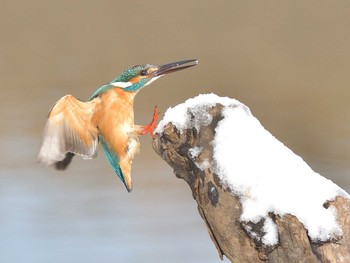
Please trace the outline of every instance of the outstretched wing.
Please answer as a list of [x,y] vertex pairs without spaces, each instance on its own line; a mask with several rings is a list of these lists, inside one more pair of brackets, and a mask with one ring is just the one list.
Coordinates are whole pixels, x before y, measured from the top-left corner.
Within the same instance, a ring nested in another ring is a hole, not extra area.
[[58,101],[52,109],[50,113],[45,127],[44,136],[40,151],[38,156],[39,162],[47,166],[55,165],[56,168],[62,170],[66,168],[75,154],[81,156],[86,159],[90,159],[95,157],[98,140],[98,129],[92,124],[92,119],[95,109],[95,101],[83,102],[78,100],[71,95],[66,95]]

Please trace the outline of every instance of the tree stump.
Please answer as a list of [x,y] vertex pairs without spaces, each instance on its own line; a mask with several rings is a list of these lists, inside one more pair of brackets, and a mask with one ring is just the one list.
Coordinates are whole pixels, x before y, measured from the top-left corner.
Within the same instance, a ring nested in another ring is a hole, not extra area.
[[[212,143],[217,125],[223,119],[222,110],[224,106],[217,104],[209,109],[210,113],[213,117],[211,123],[206,126],[201,126],[199,131],[194,127],[185,129],[180,132],[177,127],[170,122],[165,125],[162,132],[155,135],[153,142],[154,149],[174,170],[176,177],[185,180],[190,187],[194,199],[197,203],[198,210],[207,227],[208,232],[221,258],[225,255],[231,262],[286,262],[290,263],[311,262],[350,262],[350,203],[349,199],[339,196],[335,200],[325,203],[324,207],[334,206],[337,212],[338,223],[343,232],[342,236],[325,242],[315,242],[310,239],[307,231],[294,215],[286,214],[282,216],[270,213],[269,217],[277,224],[278,234],[278,245],[268,246],[256,238],[252,237],[250,233],[246,231],[247,227],[255,228],[257,232],[262,231],[261,224],[264,222],[252,223],[239,221],[242,213],[242,204],[240,198],[228,188],[223,186],[218,176],[209,168],[199,169],[197,164],[206,161],[213,162],[213,148]],[[198,156],[189,154],[192,148],[201,147],[202,151]],[[193,120],[202,116],[192,115]]]

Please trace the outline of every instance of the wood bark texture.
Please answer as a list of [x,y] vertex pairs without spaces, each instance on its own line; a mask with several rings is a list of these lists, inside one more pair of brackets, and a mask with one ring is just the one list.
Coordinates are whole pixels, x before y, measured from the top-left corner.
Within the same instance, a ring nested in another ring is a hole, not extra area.
[[[271,219],[277,224],[279,240],[278,245],[273,247],[265,246],[258,237],[253,238],[244,229],[239,219],[242,211],[240,200],[235,194],[221,184],[219,178],[210,168],[202,170],[198,168],[196,164],[208,160],[213,163],[213,154],[212,143],[215,133],[215,129],[219,121],[223,118],[221,114],[222,106],[218,104],[209,110],[214,119],[209,126],[201,127],[199,133],[196,128],[179,131],[170,122],[165,126],[162,135],[156,134],[153,143],[154,150],[174,169],[175,176],[186,181],[190,187],[194,199],[197,203],[198,210],[207,227],[208,232],[221,258],[225,255],[231,262],[269,262],[274,263],[281,262],[296,263],[305,262],[310,263],[314,262],[337,263],[343,262],[350,263],[350,200],[338,196],[334,201],[325,203],[324,207],[334,206],[337,211],[339,225],[343,231],[343,235],[339,239],[321,243],[311,241],[304,227],[295,216],[289,214],[281,216],[270,213]],[[199,156],[194,157],[189,154],[190,148],[201,147],[202,151]],[[257,232],[262,231],[263,221],[258,223],[249,225]]]

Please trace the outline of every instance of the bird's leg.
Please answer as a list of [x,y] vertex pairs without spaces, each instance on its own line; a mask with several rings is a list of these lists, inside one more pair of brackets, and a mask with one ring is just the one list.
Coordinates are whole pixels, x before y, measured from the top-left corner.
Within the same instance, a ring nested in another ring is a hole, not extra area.
[[140,126],[140,128],[138,132],[136,132],[140,135],[144,135],[148,133],[150,133],[153,138],[154,136],[154,132],[153,134],[155,127],[156,129],[157,121],[159,117],[157,109],[157,105],[154,109],[152,120],[148,125],[144,126]]

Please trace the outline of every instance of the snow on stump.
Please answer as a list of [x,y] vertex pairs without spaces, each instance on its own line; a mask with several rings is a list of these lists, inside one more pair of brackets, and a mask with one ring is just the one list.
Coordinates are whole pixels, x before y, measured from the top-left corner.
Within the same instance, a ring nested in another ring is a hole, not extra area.
[[269,133],[251,113],[248,107],[234,99],[219,97],[213,94],[198,96],[167,110],[163,119],[158,125],[153,143],[154,149],[174,170],[176,176],[187,182],[198,205],[198,210],[207,227],[209,234],[219,253],[221,259],[225,256],[233,262],[337,262],[350,262],[350,196],[334,183],[315,172],[298,156]]

